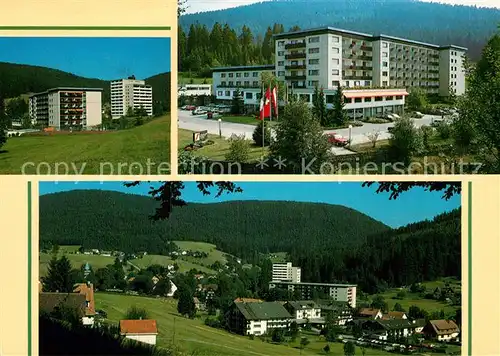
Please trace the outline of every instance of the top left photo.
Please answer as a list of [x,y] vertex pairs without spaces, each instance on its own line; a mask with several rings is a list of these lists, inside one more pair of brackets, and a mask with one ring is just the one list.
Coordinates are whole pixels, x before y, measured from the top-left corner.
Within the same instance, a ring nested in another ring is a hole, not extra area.
[[162,37],[0,37],[0,136],[0,174],[73,175],[155,175],[170,174],[171,39]]

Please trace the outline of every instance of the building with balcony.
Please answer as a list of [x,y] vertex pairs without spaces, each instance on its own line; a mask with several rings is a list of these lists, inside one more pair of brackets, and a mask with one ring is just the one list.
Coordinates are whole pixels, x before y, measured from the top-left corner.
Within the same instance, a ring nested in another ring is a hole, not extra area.
[[356,285],[348,284],[335,284],[321,283],[299,282],[275,282],[271,281],[269,284],[269,289],[276,288],[287,290],[294,293],[296,292],[300,295],[300,299],[309,300],[326,297],[331,300],[350,303],[349,304],[352,308],[356,308]]
[[126,79],[122,79],[111,81],[111,115],[113,119],[117,119],[123,116],[127,115],[129,108],[138,109],[142,108],[146,111],[148,116],[153,116],[153,102],[152,87],[146,84],[144,80],[138,80],[133,76]]
[[213,94],[217,100],[223,103],[231,103],[235,92],[238,88],[242,94],[245,104],[251,106],[259,105],[259,101],[263,86],[269,86],[269,83],[262,83],[262,73],[269,73],[275,75],[275,65],[260,65],[258,66],[248,66],[224,67],[214,68],[212,76],[213,80]]
[[301,282],[301,271],[300,267],[294,267],[291,262],[285,262],[283,263],[273,263],[272,268],[272,281],[281,282],[279,281],[286,282]]
[[317,86],[326,89],[333,89],[339,85],[349,88],[361,87],[404,88],[408,90],[417,87],[424,89],[428,94],[448,96],[452,89],[457,96],[465,93],[465,74],[463,62],[467,49],[459,46],[440,46],[406,39],[383,35],[378,36],[328,27],[285,33],[275,35],[275,70],[279,79],[285,81],[289,87],[300,89],[312,89]]
[[89,129],[102,123],[102,88],[81,88],[59,87],[50,89],[44,92],[31,94],[29,100],[29,114],[32,124],[43,127],[51,127],[60,130],[76,128],[77,129]]

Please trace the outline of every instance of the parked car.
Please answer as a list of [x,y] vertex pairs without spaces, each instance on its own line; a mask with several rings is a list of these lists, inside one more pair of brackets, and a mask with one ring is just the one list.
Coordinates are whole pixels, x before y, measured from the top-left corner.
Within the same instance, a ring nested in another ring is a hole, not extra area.
[[192,112],[193,115],[202,115],[207,114],[207,110],[200,108],[196,108],[198,109],[194,109]]
[[341,135],[334,133],[326,135],[328,136],[328,142],[332,143],[334,145],[339,147],[343,147],[347,145],[348,144],[348,140]]
[[398,114],[394,113],[391,114],[394,119],[400,119],[401,118]]
[[387,129],[388,132],[391,133],[394,131],[394,126],[389,126]]
[[416,111],[418,112],[415,112],[415,116],[418,118],[423,118],[424,116],[424,114],[420,112]]
[[444,124],[444,120],[442,119],[434,119],[431,123],[430,125],[433,127],[436,127],[442,124],[443,122]]

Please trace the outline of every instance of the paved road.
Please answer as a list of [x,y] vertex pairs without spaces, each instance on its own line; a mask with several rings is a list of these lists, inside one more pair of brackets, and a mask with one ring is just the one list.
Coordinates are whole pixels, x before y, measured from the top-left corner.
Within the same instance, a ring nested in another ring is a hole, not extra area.
[[[206,115],[194,116],[191,112],[178,110],[178,128],[193,131],[199,131],[206,130],[211,134],[219,135],[219,124],[217,120],[210,120],[206,119]],[[373,132],[380,132],[378,140],[384,140],[389,138],[390,134],[387,129],[395,124],[392,123],[376,124],[365,123],[360,127],[352,127],[351,134],[352,144],[358,144],[370,142],[368,135]],[[243,135],[248,139],[252,139],[252,134],[256,126],[251,125],[226,122],[221,122],[221,132],[223,137],[229,138],[232,134]],[[414,120],[415,126],[420,127],[424,125],[428,125],[436,118],[441,118],[438,116],[425,115],[423,118]],[[349,139],[349,129],[327,130],[324,133],[337,133]],[[331,150],[337,155],[353,154],[353,152],[343,148],[335,147]]]

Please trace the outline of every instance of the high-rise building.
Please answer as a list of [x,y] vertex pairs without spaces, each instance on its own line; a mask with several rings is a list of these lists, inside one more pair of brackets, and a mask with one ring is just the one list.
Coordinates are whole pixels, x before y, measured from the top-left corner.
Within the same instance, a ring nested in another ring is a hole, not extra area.
[[133,75],[130,78],[111,81],[111,113],[113,120],[121,117],[127,115],[129,108],[138,109],[142,107],[147,113],[148,117],[153,115],[153,106],[152,87],[146,84],[144,80],[137,80]]
[[336,284],[320,283],[298,282],[271,281],[268,288],[278,288],[290,291],[290,292],[299,294],[301,299],[305,300],[309,300],[317,298],[321,299],[326,298],[341,302],[347,302],[352,308],[356,308],[356,294],[357,286],[353,284]]
[[55,88],[39,93],[31,94],[29,100],[29,115],[33,124],[45,127],[52,127],[61,130],[75,128],[89,129],[102,123],[102,88],[80,88],[60,87]]
[[275,35],[276,72],[279,79],[283,80],[291,87],[299,89],[313,89],[317,86],[325,89],[336,88],[338,84],[348,88],[359,87],[390,87],[411,89],[417,87],[424,89],[429,94],[448,96],[452,89],[458,96],[465,92],[465,75],[463,59],[467,49],[459,46],[440,46],[406,39],[383,35],[378,36],[328,27],[285,33]]
[[291,262],[287,262],[283,263],[273,263],[272,270],[272,281],[282,282],[292,282],[296,283],[301,281],[301,269],[298,267],[294,267]]

